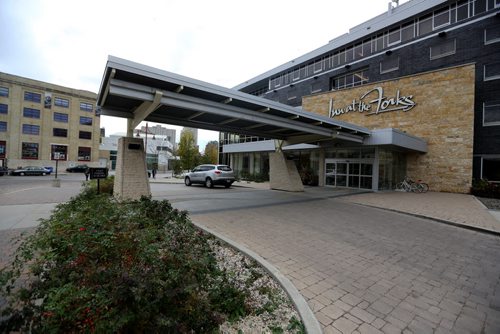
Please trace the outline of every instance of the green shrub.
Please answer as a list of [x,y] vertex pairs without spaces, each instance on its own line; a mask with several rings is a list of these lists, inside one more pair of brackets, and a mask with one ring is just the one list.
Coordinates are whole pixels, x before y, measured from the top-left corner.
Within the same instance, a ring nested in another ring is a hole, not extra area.
[[[114,186],[114,181],[115,175],[110,175],[112,176],[109,176],[105,179],[100,179],[99,182],[99,191],[100,193],[112,195],[113,194]],[[85,182],[84,185],[84,191],[87,192],[92,192],[97,193],[97,190],[98,180],[90,180],[89,182]]]
[[0,299],[5,298],[8,304],[0,319],[0,332],[17,331],[39,333],[66,332],[147,332],[158,333],[211,332],[222,322],[246,314],[245,294],[230,283],[227,272],[218,269],[215,257],[209,245],[209,237],[190,222],[185,212],[173,209],[168,201],[155,201],[145,197],[137,201],[119,202],[107,195],[85,191],[67,203],[58,205],[49,219],[42,220],[38,229],[21,244],[11,265],[0,272]]
[[471,189],[471,194],[480,197],[491,198],[495,198],[500,199],[500,184],[490,182],[484,179],[480,179],[482,180],[473,180],[472,186]]

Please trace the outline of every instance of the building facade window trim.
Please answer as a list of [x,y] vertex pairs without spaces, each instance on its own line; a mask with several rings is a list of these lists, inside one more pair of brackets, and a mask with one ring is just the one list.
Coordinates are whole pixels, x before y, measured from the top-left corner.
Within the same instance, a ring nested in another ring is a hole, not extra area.
[[80,102],[80,110],[88,112],[92,112],[93,110],[93,104],[85,102]]
[[60,107],[65,108],[69,108],[69,100],[67,99],[62,98],[58,97],[55,97],[54,100],[54,105]]
[[392,57],[384,59],[380,63],[380,74],[383,74],[399,70],[399,61],[400,61],[399,57]]
[[27,124],[23,124],[22,127],[22,132],[23,134],[32,135],[39,135],[40,133],[40,127],[39,125]]
[[86,131],[79,131],[79,139],[92,139],[92,132]]
[[22,146],[21,157],[22,159],[33,160],[37,160],[39,156],[39,145],[38,143],[26,142],[22,142]]
[[456,39],[451,39],[453,40],[448,40],[435,45],[430,47],[430,60],[433,60],[445,57],[452,55],[456,53]]
[[91,161],[91,147],[83,147],[79,146],[78,149],[78,155],[77,160],[80,161]]
[[53,119],[55,122],[68,123],[69,119],[69,115],[64,113],[62,113],[54,112]]
[[0,97],[9,97],[9,88],[7,87],[0,86]]
[[485,64],[483,67],[484,77],[484,81],[487,81],[500,79],[500,62],[494,62],[496,63]]
[[0,114],[8,114],[8,106],[9,105],[5,104],[0,103]]
[[51,160],[55,160],[56,153],[58,153],[59,159],[57,160],[62,160],[66,161],[67,159],[67,145],[53,144],[51,144]]
[[483,105],[483,126],[500,126],[500,100],[496,100],[498,101],[494,101],[484,102]]
[[[500,42],[500,25],[497,25],[497,26],[489,28],[486,28],[484,31],[484,44],[487,45]],[[488,31],[490,31],[490,34],[488,34]]]
[[93,123],[93,119],[90,117],[80,116],[80,124],[83,125],[90,125],[90,127]]
[[53,128],[53,136],[56,137],[67,137],[68,133],[68,130],[63,128]]
[[29,101],[39,103],[41,103],[41,95],[42,94],[28,91],[25,91],[24,94],[24,101]]
[[24,107],[23,110],[23,117],[29,118],[40,119],[40,110],[32,108]]
[[[496,183],[500,183],[500,174],[498,171],[500,171],[500,155],[496,155],[492,156],[487,157],[481,156],[480,179],[486,179],[490,182]],[[494,171],[497,171],[496,174],[494,174]]]

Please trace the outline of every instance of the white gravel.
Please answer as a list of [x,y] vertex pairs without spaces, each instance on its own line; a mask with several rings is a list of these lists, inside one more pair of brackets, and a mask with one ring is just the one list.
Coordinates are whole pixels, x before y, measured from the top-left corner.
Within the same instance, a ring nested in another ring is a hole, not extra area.
[[232,323],[227,322],[221,325],[219,329],[221,333],[304,333],[300,317],[287,294],[277,282],[255,261],[249,258],[230,247],[214,240],[211,244],[214,251],[219,267],[224,270],[233,273],[232,278],[233,283],[240,288],[248,290],[250,296],[246,303],[252,311],[251,314],[236,322]]

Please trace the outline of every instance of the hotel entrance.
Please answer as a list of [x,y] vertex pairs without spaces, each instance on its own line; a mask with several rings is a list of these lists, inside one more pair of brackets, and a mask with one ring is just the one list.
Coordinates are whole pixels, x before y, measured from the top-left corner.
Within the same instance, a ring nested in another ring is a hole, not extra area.
[[373,162],[362,160],[348,160],[326,159],[325,162],[325,185],[327,186],[356,188],[367,189],[372,189],[373,171]]

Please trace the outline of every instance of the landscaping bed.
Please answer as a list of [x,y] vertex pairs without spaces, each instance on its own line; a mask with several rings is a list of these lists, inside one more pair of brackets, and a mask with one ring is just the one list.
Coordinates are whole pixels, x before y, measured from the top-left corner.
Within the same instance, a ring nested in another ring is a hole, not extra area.
[[0,320],[0,332],[18,331],[23,332],[122,332],[229,333],[303,333],[304,329],[297,313],[285,292],[258,264],[193,225],[186,212],[173,209],[168,201],[156,201],[146,198],[136,201],[117,201],[109,195],[96,193],[94,188],[87,186],[82,193],[66,203],[58,205],[49,219],[42,220],[35,233],[25,237],[17,250],[12,264],[0,271],[0,295],[7,303],[3,308]]

